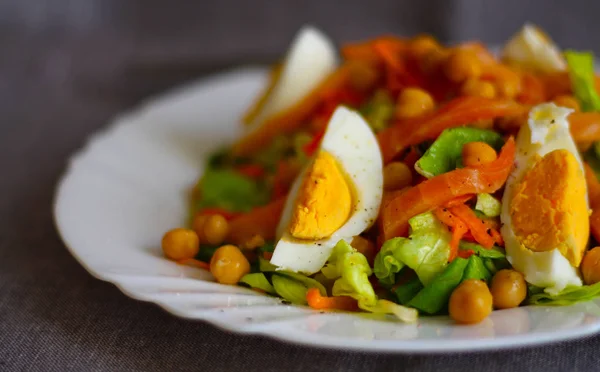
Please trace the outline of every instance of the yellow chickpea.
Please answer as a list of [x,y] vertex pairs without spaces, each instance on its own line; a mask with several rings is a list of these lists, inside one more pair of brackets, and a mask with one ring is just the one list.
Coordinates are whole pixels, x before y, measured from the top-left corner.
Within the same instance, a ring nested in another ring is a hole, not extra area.
[[486,164],[496,160],[497,156],[496,152],[491,146],[484,142],[471,142],[464,145],[462,151],[462,158],[464,166],[476,166]]
[[401,162],[392,162],[385,166],[383,170],[384,184],[384,189],[388,191],[398,190],[411,185],[412,183],[412,173],[409,167],[405,163]]
[[205,222],[203,228],[203,235],[209,244],[221,244],[225,239],[229,231],[229,226],[227,220],[221,215],[216,214],[208,217]]
[[264,239],[261,235],[257,234],[255,234],[243,243],[242,249],[247,250],[253,250],[262,246],[266,243]]
[[367,259],[369,263],[373,263],[376,254],[375,245],[369,240],[363,237],[359,236],[355,236],[351,242],[351,246],[364,255]]
[[196,233],[200,241],[201,242],[205,242],[204,232],[204,228],[206,221],[209,216],[204,214],[198,213],[194,216],[192,223],[192,228]]
[[420,60],[426,55],[433,50],[439,49],[440,47],[439,43],[430,35],[419,35],[411,40],[409,48],[410,53],[415,59]]
[[432,111],[434,109],[435,105],[434,101],[430,94],[424,90],[417,88],[406,88],[401,93],[398,99],[396,107],[396,116],[400,119],[417,117]]
[[482,66],[480,60],[474,52],[470,50],[461,49],[457,49],[451,52],[444,66],[444,71],[449,80],[459,83],[469,79],[476,79],[480,77],[482,73]]
[[491,283],[491,291],[493,298],[494,307],[498,309],[504,309],[517,307],[525,300],[527,293],[527,286],[524,277],[521,273],[514,270],[504,269],[497,272],[494,276]]
[[580,105],[578,101],[572,96],[568,95],[561,95],[556,97],[555,97],[553,101],[556,105],[573,109],[576,111],[580,111]]
[[496,95],[496,89],[494,85],[490,82],[471,78],[465,81],[461,87],[461,94],[469,96],[476,96],[493,99]]
[[511,76],[506,76],[502,78],[498,78],[495,82],[496,88],[498,95],[506,98],[513,99],[520,93],[521,89],[521,83],[519,78],[516,74],[515,76],[509,75]]
[[471,324],[478,323],[485,319],[492,311],[492,296],[485,282],[473,279],[469,279],[462,282],[451,294],[449,302],[449,315],[457,322],[463,324]]
[[596,247],[586,252],[582,261],[581,266],[581,270],[584,280],[585,284],[589,285],[594,284],[600,281],[600,247]]
[[250,272],[250,265],[247,259],[241,251],[235,245],[224,245],[216,250],[213,255],[210,262],[210,271],[218,282],[224,284],[237,284],[242,277]]
[[167,232],[162,239],[162,250],[166,257],[173,260],[180,260],[195,257],[199,250],[199,240],[197,234],[192,230],[181,228],[177,228]]

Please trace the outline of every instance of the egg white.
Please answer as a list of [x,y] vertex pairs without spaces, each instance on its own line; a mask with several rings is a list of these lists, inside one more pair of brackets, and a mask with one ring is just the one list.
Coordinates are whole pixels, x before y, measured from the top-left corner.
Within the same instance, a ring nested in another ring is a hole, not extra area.
[[297,239],[291,236],[288,230],[291,220],[294,205],[305,175],[312,163],[305,167],[292,186],[285,204],[277,231],[278,242],[270,262],[282,269],[309,274],[317,272],[322,268],[338,241],[343,240],[350,242],[352,238],[369,228],[377,218],[383,192],[382,158],[376,138],[369,126],[359,114],[344,107],[338,107],[334,113],[328,125],[319,149],[326,151],[335,158],[347,177],[353,191],[354,207],[348,220],[328,238],[314,241]]
[[297,34],[288,51],[284,60],[281,72],[273,88],[261,109],[249,125],[250,130],[256,128],[267,119],[291,107],[312,91],[330,74],[337,68],[338,60],[336,49],[328,37],[312,26],[304,26]]
[[566,64],[559,48],[537,27],[529,24],[525,24],[521,31],[510,40],[505,46],[502,53],[504,59],[510,62],[515,62],[530,68],[544,72],[551,72],[565,70]]
[[524,274],[526,281],[534,285],[545,288],[546,293],[557,293],[568,286],[578,286],[582,285],[577,269],[556,249],[543,252],[534,252],[523,246],[518,240],[512,228],[512,223],[510,213],[510,205],[515,193],[515,189],[525,175],[533,166],[537,157],[542,157],[552,151],[559,149],[566,149],[575,156],[583,172],[583,163],[569,129],[567,116],[573,111],[563,107],[559,107],[552,103],[535,106],[530,112],[528,124],[522,127],[517,137],[517,150],[515,158],[515,167],[507,180],[503,198],[501,219],[503,224],[501,231],[505,244],[507,258],[514,268]]

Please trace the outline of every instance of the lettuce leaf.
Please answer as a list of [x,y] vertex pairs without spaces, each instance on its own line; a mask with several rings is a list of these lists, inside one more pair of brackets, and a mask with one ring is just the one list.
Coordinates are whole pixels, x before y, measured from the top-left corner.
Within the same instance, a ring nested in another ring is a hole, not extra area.
[[385,90],[380,90],[374,93],[372,97],[360,110],[362,115],[372,128],[374,132],[378,132],[386,128],[389,124],[394,115],[395,103],[392,97]]
[[434,314],[438,313],[447,307],[448,301],[452,292],[461,282],[466,268],[470,260],[464,259],[459,257],[453,260],[440,275],[435,278],[431,283],[423,288],[415,297],[411,299],[407,305],[429,314]]
[[372,271],[365,256],[352,247],[345,240],[340,240],[335,246],[327,263],[322,270],[323,275],[329,279],[335,279],[332,290],[333,296],[349,296],[357,300],[359,308],[373,313],[392,314],[403,321],[410,322],[417,320],[418,313],[415,309],[411,309],[387,300],[378,299],[378,298],[369,280]]
[[273,284],[274,289],[277,294],[285,300],[293,304],[303,305],[307,305],[306,294],[308,288],[301,283],[295,280],[285,276],[273,275],[271,279]]
[[477,195],[477,201],[475,206],[475,210],[482,212],[486,217],[496,217],[500,215],[501,211],[501,202],[491,195],[486,193],[482,193]]
[[204,208],[213,207],[222,208],[231,211],[242,212],[246,212],[257,206],[264,205],[269,200],[270,190],[266,186],[239,173],[232,170],[224,169],[208,169],[200,181],[197,186],[200,195],[200,199],[195,206],[196,210]]
[[252,273],[244,275],[240,280],[240,283],[244,283],[252,288],[256,288],[264,291],[270,294],[277,294],[274,288],[263,273]]
[[400,304],[405,305],[409,303],[411,299],[415,297],[417,293],[419,293],[423,288],[422,284],[418,278],[414,278],[406,283],[398,286],[394,291],[397,299]]
[[448,229],[430,212],[410,218],[409,223],[411,230],[409,238],[400,237],[391,239],[385,242],[375,259],[374,268],[375,275],[383,285],[392,286],[395,282],[395,276],[405,265],[415,271],[420,281],[426,286],[446,267],[449,256],[451,235]]
[[473,250],[478,256],[482,258],[499,259],[503,259],[506,257],[503,248],[496,246],[492,247],[491,249],[487,249],[478,244],[470,242],[464,241],[460,241],[459,248],[463,250]]
[[570,50],[564,53],[567,62],[568,70],[573,92],[580,104],[582,111],[600,111],[600,97],[596,91],[595,87],[594,58],[592,52],[578,52]]
[[550,295],[542,291],[531,295],[528,299],[528,303],[532,305],[560,306],[569,305],[579,302],[588,301],[600,296],[600,282],[595,284],[578,287],[568,287],[556,295]]
[[504,142],[501,135],[493,131],[469,127],[458,127],[444,130],[431,146],[427,150],[423,156],[419,159],[415,165],[416,171],[422,175],[428,178],[456,169],[462,158],[461,155],[463,146],[468,143],[473,142],[484,142],[498,150],[501,148]]
[[488,270],[483,261],[478,255],[473,255],[469,257],[467,265],[464,272],[462,280],[473,279],[488,281],[492,278],[492,273]]

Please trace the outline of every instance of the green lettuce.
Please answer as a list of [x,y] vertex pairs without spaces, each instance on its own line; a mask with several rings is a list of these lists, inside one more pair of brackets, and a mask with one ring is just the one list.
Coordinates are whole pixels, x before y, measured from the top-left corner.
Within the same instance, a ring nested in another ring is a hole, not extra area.
[[568,287],[556,295],[550,295],[544,292],[532,291],[530,288],[530,292],[538,292],[531,295],[528,299],[528,303],[532,305],[562,306],[591,300],[600,296],[600,282],[595,284],[578,287]]
[[569,50],[564,53],[567,62],[569,75],[574,94],[581,106],[581,111],[600,111],[600,97],[596,91],[595,87],[594,58],[592,52],[578,52]]
[[372,97],[360,110],[361,113],[373,130],[373,131],[378,132],[386,128],[393,117],[395,108],[395,103],[392,97],[385,90],[378,90]]
[[436,314],[446,308],[452,291],[459,285],[463,278],[464,273],[470,260],[464,259],[459,257],[453,260],[440,275],[437,276],[430,284],[426,286],[413,297],[407,305],[429,314]]
[[464,272],[462,280],[473,279],[488,281],[492,278],[492,274],[485,265],[483,259],[476,255],[473,255],[469,257],[467,265]]
[[263,205],[269,200],[270,194],[270,190],[264,185],[259,182],[244,176],[239,173],[232,170],[224,169],[208,169],[200,181],[197,186],[200,195],[200,199],[194,207],[197,209],[212,207],[222,208],[231,211],[235,211],[246,212],[257,206]]
[[306,295],[308,288],[301,283],[297,281],[286,276],[273,275],[271,279],[273,284],[274,289],[277,294],[285,300],[293,304],[303,305],[307,305]]
[[501,211],[501,202],[491,195],[486,193],[482,193],[477,195],[477,201],[475,206],[475,210],[482,212],[486,217],[496,217],[500,215]]
[[345,240],[340,240],[334,248],[331,255],[326,264],[321,271],[326,278],[335,280],[332,291],[333,296],[349,296],[357,300],[359,308],[374,313],[389,314],[393,314],[401,320],[409,322],[415,321],[418,315],[417,311],[394,303],[387,300],[378,299],[378,298],[369,280],[372,271],[365,256],[352,247]]
[[263,273],[252,273],[244,275],[240,280],[240,283],[246,284],[252,288],[256,288],[264,291],[270,294],[277,294],[274,288]]
[[501,247],[495,246],[490,249],[487,249],[478,244],[470,242],[464,241],[459,242],[459,248],[463,250],[471,250],[475,252],[479,257],[484,258],[498,259],[502,259],[506,258],[504,250]]
[[411,299],[415,297],[423,288],[423,285],[418,278],[414,278],[406,283],[399,286],[393,291],[397,299],[400,304],[405,305],[409,303]]
[[446,267],[449,258],[451,234],[448,230],[430,211],[410,219],[409,223],[411,231],[409,238],[400,237],[391,239],[385,242],[375,259],[374,268],[375,275],[383,285],[392,286],[395,282],[395,276],[403,267],[407,266],[415,271],[420,281],[426,286]]
[[461,155],[463,146],[468,143],[473,142],[485,142],[497,150],[501,148],[504,142],[501,135],[493,131],[469,127],[459,127],[444,130],[431,146],[427,150],[423,156],[419,159],[415,165],[417,172],[428,178],[456,169],[462,159]]

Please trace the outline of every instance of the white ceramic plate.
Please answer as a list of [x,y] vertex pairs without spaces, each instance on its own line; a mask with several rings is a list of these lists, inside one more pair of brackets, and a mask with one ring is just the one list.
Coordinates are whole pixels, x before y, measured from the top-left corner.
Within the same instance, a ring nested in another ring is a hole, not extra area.
[[161,236],[168,229],[182,225],[185,219],[187,193],[200,174],[205,155],[217,146],[232,141],[240,128],[239,117],[261,87],[266,76],[263,69],[240,69],[195,83],[170,93],[118,118],[103,132],[93,136],[85,148],[73,157],[57,191],[55,209],[56,224],[67,246],[83,266],[98,278],[114,283],[126,294],[137,299],[156,303],[167,311],[181,317],[204,320],[227,330],[251,334],[262,334],[288,341],[318,346],[374,351],[411,352],[467,351],[516,347],[563,340],[591,334],[600,331],[600,307],[593,303],[554,308],[528,307],[495,312],[481,324],[473,326],[456,326],[446,317],[424,317],[416,324],[403,324],[390,319],[339,313],[321,313],[305,308],[280,304],[278,300],[238,287],[214,283],[210,274],[202,270],[178,265],[163,258],[160,247]]

